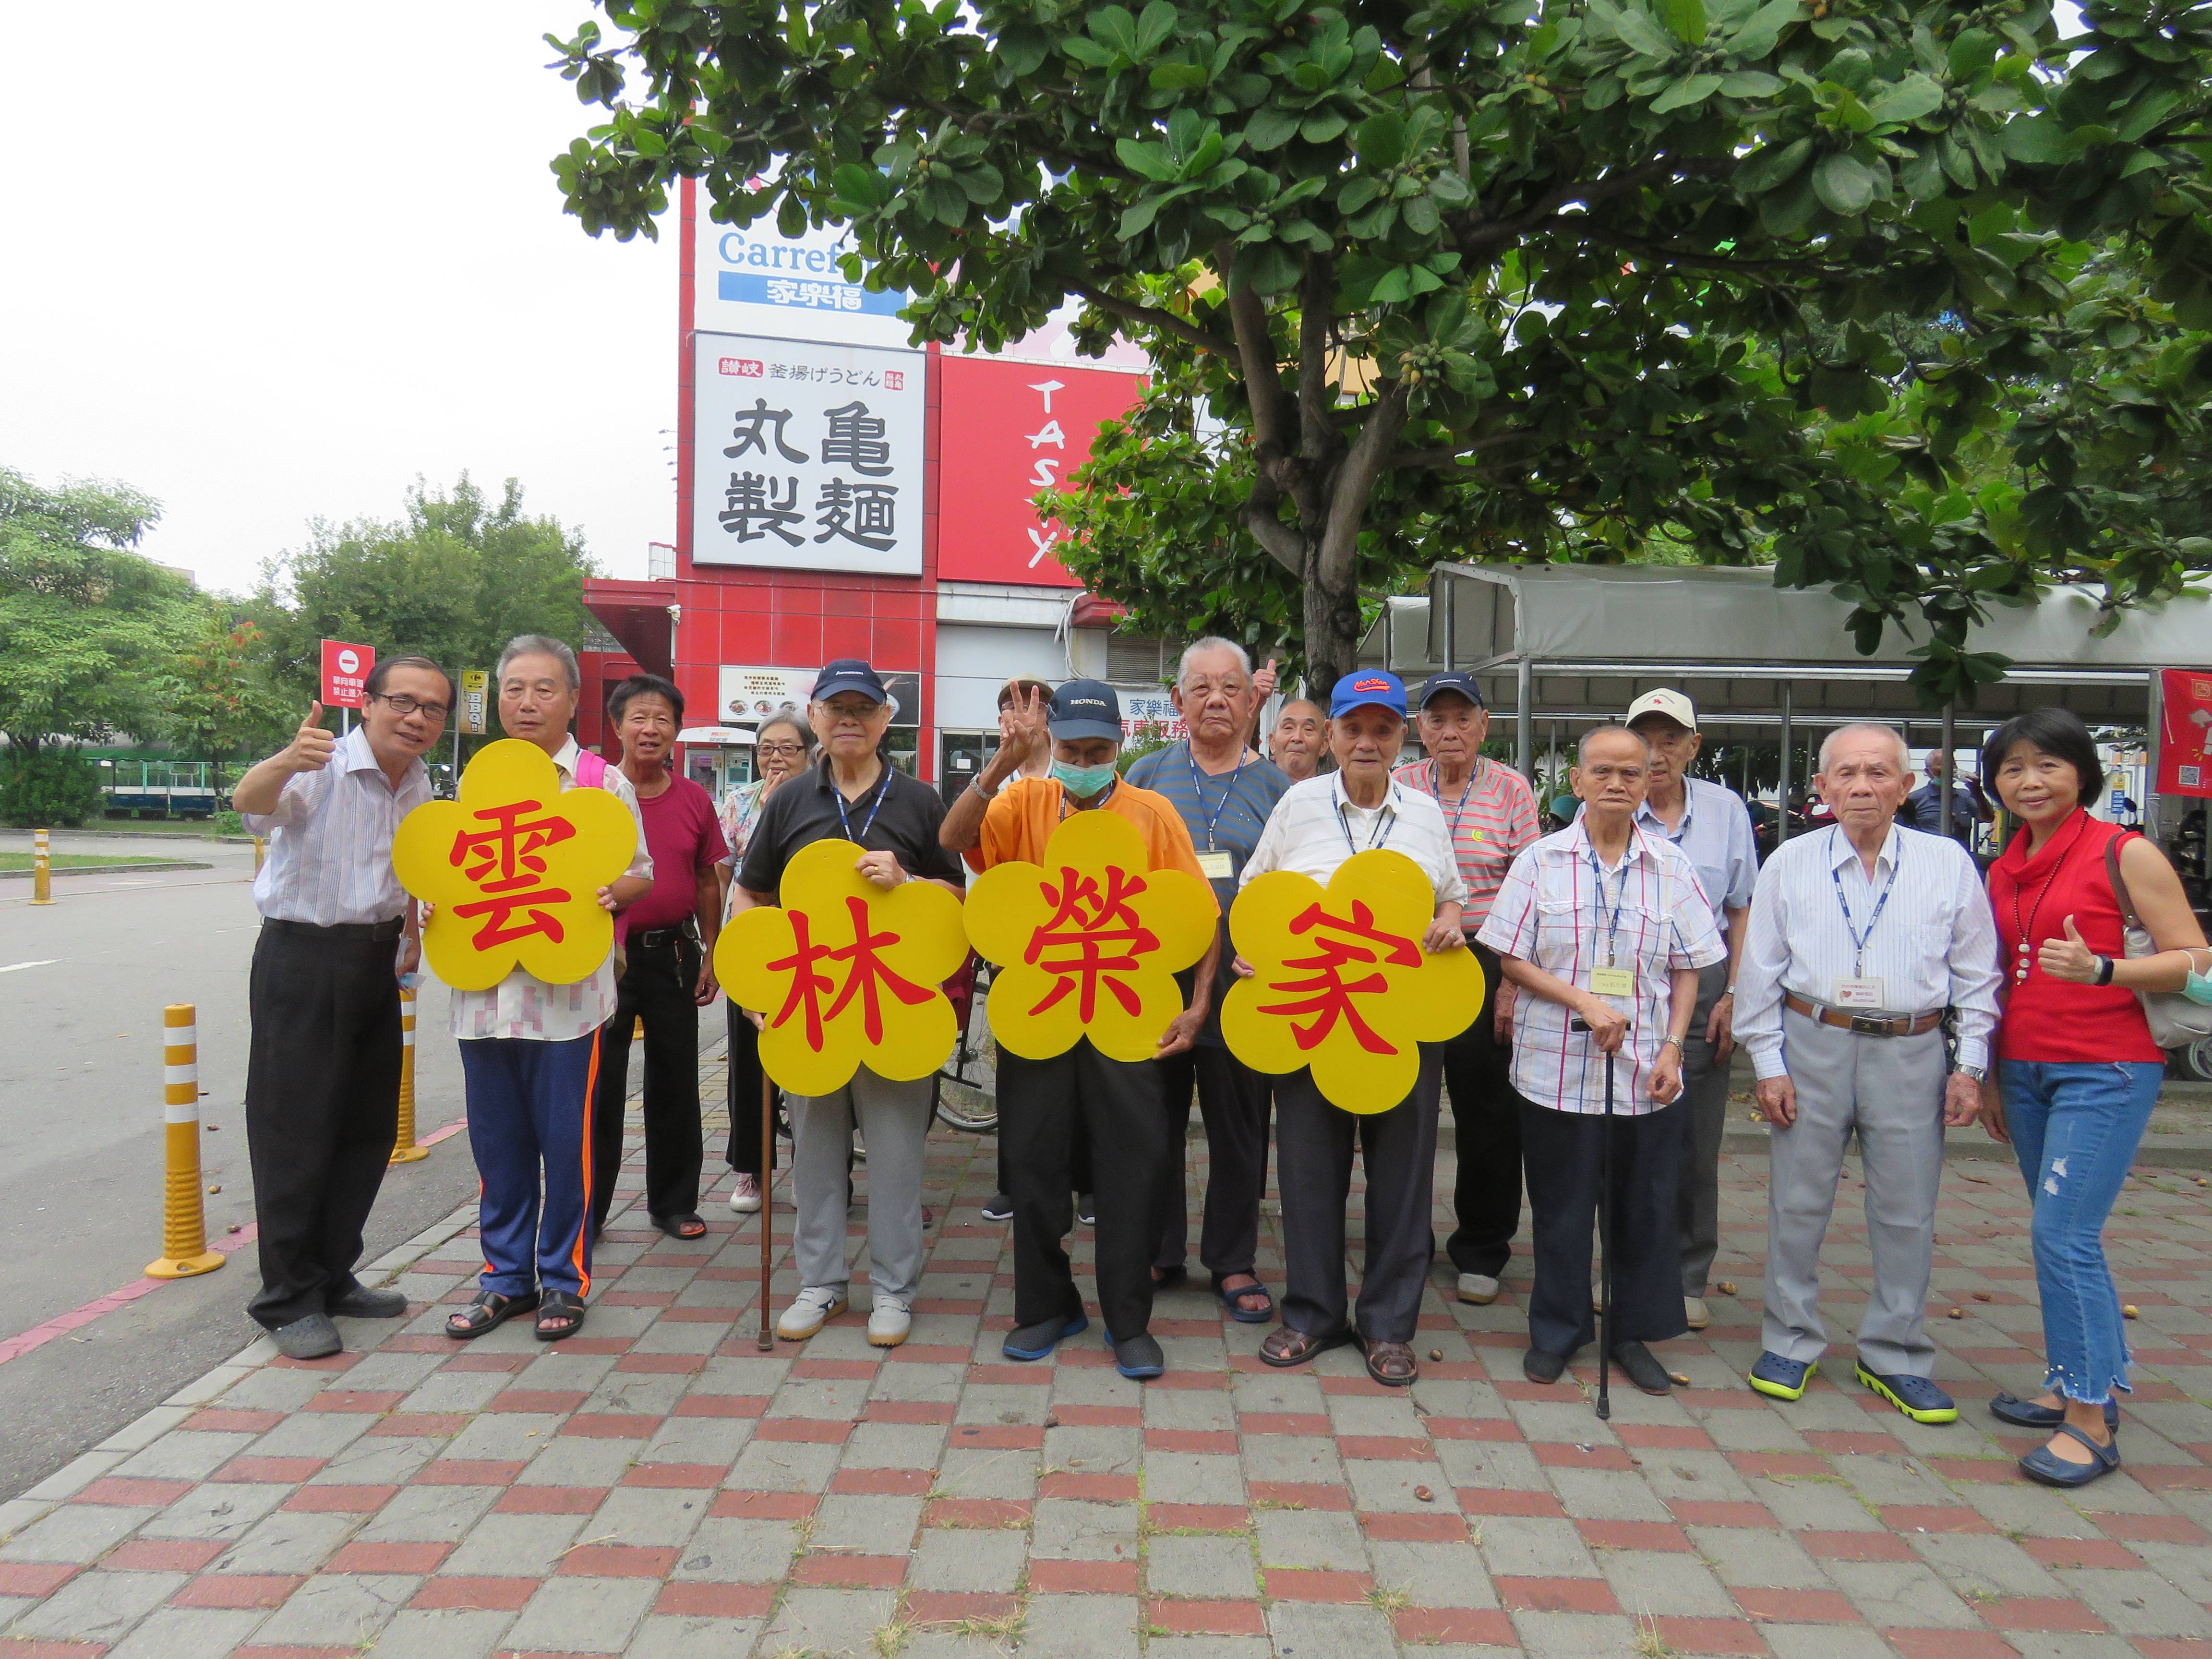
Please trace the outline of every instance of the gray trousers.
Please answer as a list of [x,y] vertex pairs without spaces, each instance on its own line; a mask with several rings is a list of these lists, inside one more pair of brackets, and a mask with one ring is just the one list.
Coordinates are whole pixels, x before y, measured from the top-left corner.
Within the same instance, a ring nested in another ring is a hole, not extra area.
[[1726,988],[1730,965],[1723,961],[1700,970],[1697,1004],[1686,1047],[1681,1103],[1686,1106],[1687,1144],[1684,1146],[1680,1181],[1679,1223],[1682,1292],[1686,1297],[1703,1297],[1718,1243],[1718,1162],[1726,1124],[1729,1078],[1729,1063],[1717,1060],[1705,1033],[1714,1005]]
[[932,1117],[930,1079],[893,1083],[862,1066],[848,1085],[829,1097],[787,1097],[793,1130],[793,1177],[795,1203],[794,1257],[802,1286],[845,1286],[850,1277],[847,1255],[847,1157],[857,1115],[867,1152],[868,1236],[872,1284],[878,1296],[910,1299],[918,1283],[923,1256],[921,1183],[925,1143]]
[[1764,1300],[1763,1346],[1786,1358],[1808,1362],[1821,1356],[1828,1339],[1817,1310],[1819,1258],[1850,1139],[1857,1134],[1865,1179],[1865,1214],[1874,1282],[1857,1335],[1858,1354],[1869,1370],[1881,1374],[1932,1375],[1935,1350],[1923,1328],[1944,1141],[1942,1112],[1948,1060],[1941,1030],[1902,1038],[1856,1036],[1784,1009],[1784,1065],[1795,1088],[1797,1115],[1791,1127],[1771,1129],[1769,1255]]

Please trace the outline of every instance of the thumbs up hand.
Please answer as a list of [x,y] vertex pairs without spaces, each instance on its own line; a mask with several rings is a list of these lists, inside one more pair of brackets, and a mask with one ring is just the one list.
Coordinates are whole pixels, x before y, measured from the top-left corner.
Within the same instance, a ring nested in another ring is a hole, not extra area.
[[334,751],[336,737],[320,724],[324,712],[323,705],[318,701],[312,702],[310,710],[284,752],[284,763],[294,774],[318,771],[327,766]]
[[2045,940],[2038,951],[2038,966],[2052,978],[2075,983],[2092,983],[2100,975],[2101,958],[2088,948],[2078,928],[2075,916],[2069,914],[2063,921],[2063,938],[2054,936]]
[[1279,683],[1277,659],[1270,657],[1264,666],[1254,673],[1251,687],[1255,705],[1264,703],[1275,691]]

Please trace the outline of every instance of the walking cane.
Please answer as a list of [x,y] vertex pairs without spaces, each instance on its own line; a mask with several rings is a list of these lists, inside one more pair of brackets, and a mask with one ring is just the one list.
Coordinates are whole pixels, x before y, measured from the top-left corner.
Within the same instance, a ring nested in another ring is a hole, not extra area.
[[761,1190],[760,1322],[757,1346],[761,1352],[772,1350],[774,1344],[770,1297],[772,1264],[772,1220],[773,1086],[763,1068],[762,1093],[759,1187]]
[[1610,1050],[1605,1054],[1605,1089],[1602,1138],[1601,1142],[1599,1381],[1595,1414],[1601,1420],[1610,1419],[1609,1371],[1613,1288],[1612,1237],[1614,1221],[1613,1166],[1613,1128],[1615,1086],[1615,1056]]

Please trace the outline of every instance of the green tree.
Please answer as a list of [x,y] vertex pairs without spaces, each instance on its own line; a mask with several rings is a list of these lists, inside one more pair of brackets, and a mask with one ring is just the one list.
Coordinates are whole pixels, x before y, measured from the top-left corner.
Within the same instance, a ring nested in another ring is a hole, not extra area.
[[125,486],[82,482],[46,490],[13,471],[0,469],[0,728],[13,750],[27,757],[57,739],[92,739],[157,727],[174,647],[190,617],[189,582],[132,550],[160,513],[156,503]]
[[319,683],[319,639],[337,638],[374,645],[380,655],[422,653],[456,674],[468,667],[490,668],[505,641],[519,633],[538,632],[575,642],[592,624],[582,601],[582,580],[598,572],[580,539],[551,519],[525,514],[521,486],[510,478],[495,507],[465,474],[450,491],[410,490],[400,521],[355,521],[338,530],[318,524],[308,546],[266,564],[250,617],[262,635],[273,680],[304,705]]
[[204,596],[196,608],[191,632],[181,641],[171,667],[173,683],[164,696],[161,732],[189,758],[220,762],[277,746],[297,725],[299,708],[277,696],[267,680],[265,641],[257,623],[235,616],[238,607],[231,601]]
[[[2085,4],[2083,35],[2062,41],[2047,0],[1153,0],[1141,9],[1079,0],[833,0],[818,4],[603,0],[617,41],[587,21],[561,49],[562,71],[606,118],[553,163],[570,208],[592,232],[650,233],[674,177],[698,177],[721,220],[854,227],[848,274],[911,292],[916,337],[998,347],[1079,297],[1087,345],[1121,332],[1152,350],[1158,385],[1092,483],[1138,493],[1127,514],[1095,516],[1085,569],[1125,601],[1177,566],[1190,592],[1276,604],[1323,684],[1352,660],[1363,587],[1440,554],[1503,547],[1531,557],[1632,556],[1658,538],[1708,561],[1772,561],[1780,582],[1833,584],[1855,601],[1863,644],[1908,618],[1929,632],[1923,690],[1952,696],[2002,670],[1962,648],[1978,607],[2097,554],[2085,530],[2051,520],[2042,556],[2009,556],[1979,515],[1935,520],[1853,473],[1856,448],[1824,442],[1836,422],[1889,404],[1903,363],[1888,325],[1958,318],[1960,347],[1927,464],[1955,483],[1957,437],[1992,420],[2017,373],[2000,349],[2021,320],[2059,315],[2074,249],[2122,237],[2185,326],[2212,324],[2212,249],[2203,162],[2212,9]],[[2101,555],[2167,567],[2187,555],[2140,541]],[[2039,489],[2069,482],[2026,446]],[[1807,318],[1836,325],[1816,351]]]

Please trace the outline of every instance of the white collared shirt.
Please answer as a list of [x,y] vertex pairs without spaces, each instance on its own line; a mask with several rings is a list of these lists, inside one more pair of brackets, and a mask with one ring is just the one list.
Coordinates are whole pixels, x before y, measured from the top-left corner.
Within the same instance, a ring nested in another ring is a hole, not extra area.
[[1292,784],[1275,805],[1240,878],[1240,885],[1268,871],[1281,869],[1305,873],[1324,884],[1355,852],[1386,848],[1410,857],[1429,878],[1437,902],[1465,902],[1467,890],[1443,812],[1432,797],[1392,780],[1379,807],[1365,810],[1351,802],[1343,791],[1342,774],[1334,772]]
[[[1995,921],[1978,872],[1965,849],[1954,842],[1892,823],[1871,878],[1843,828],[1832,825],[1791,840],[1769,857],[1756,883],[1738,978],[1734,1030],[1762,1079],[1786,1075],[1782,999],[1786,992],[1827,1007],[1837,1004],[1836,981],[1844,977],[1881,981],[1883,1006],[1850,1009],[1870,1014],[1916,1015],[1949,1006],[1956,1010],[1957,1063],[1985,1067],[2002,978]],[[1865,940],[1863,953],[1854,944],[1854,930]]]
[[424,763],[414,758],[396,788],[377,763],[363,727],[357,726],[335,745],[330,762],[321,769],[288,777],[270,812],[241,815],[249,830],[269,840],[266,857],[252,886],[256,907],[264,918],[323,926],[379,924],[404,915],[408,899],[392,864],[392,847],[398,822],[415,807],[431,799],[433,791]]
[[[1645,1115],[1659,1109],[1649,1095],[1649,1076],[1671,1024],[1672,972],[1722,961],[1727,951],[1688,856],[1665,837],[1632,823],[1629,844],[1616,865],[1601,866],[1580,817],[1567,828],[1538,841],[1517,857],[1477,938],[1501,957],[1516,957],[1584,990],[1594,990],[1592,970],[1604,965],[1633,973],[1633,994],[1606,1000],[1628,1014],[1630,1028],[1614,1062],[1613,1112],[1618,1115]],[[1523,991],[1516,1000],[1512,1078],[1515,1089],[1535,1105],[1567,1112],[1600,1115],[1605,1109],[1606,1059],[1586,1032],[1571,1030],[1572,1012],[1564,1005]]]
[[1647,801],[1638,808],[1635,822],[1650,834],[1668,839],[1687,856],[1696,871],[1705,897],[1717,916],[1748,907],[1759,867],[1753,826],[1747,806],[1736,793],[1709,780],[1685,777],[1683,818],[1670,830]]
[[[459,1039],[506,1038],[565,1042],[592,1033],[613,1013],[616,1004],[616,981],[611,952],[593,974],[571,985],[552,985],[518,968],[495,986],[482,991],[451,991],[451,1034]],[[624,875],[651,878],[653,868],[635,792],[618,765],[610,763],[601,786],[624,803],[637,825],[636,851]],[[572,734],[552,759],[561,776],[562,793],[579,787],[575,775],[580,751]]]

